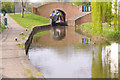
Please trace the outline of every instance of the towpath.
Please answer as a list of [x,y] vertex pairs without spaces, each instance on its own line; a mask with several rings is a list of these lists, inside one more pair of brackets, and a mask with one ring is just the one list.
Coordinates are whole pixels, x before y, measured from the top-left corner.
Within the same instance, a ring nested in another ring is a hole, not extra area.
[[[19,45],[16,45],[22,42],[22,38],[21,37],[23,36],[18,35],[22,32],[26,33],[25,28],[22,27],[15,22],[12,18],[7,15],[5,17],[7,18],[8,22],[8,28],[6,30],[5,29],[1,35],[0,33],[0,47],[1,45],[0,50],[0,74],[1,74],[3,78],[30,78],[30,76],[35,76],[35,78],[38,71],[33,67],[35,66],[32,66],[27,57],[25,54],[25,52],[23,48],[17,46]],[[19,38],[18,39],[18,43],[16,40],[15,42],[15,37]],[[33,73],[32,74],[27,72],[29,71],[27,70],[29,70]],[[43,76],[38,76],[41,77]],[[32,70],[34,71],[31,71]]]

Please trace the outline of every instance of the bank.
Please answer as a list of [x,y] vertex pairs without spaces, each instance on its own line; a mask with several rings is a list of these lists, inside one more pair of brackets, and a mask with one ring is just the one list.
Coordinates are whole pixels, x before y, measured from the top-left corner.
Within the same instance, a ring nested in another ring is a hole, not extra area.
[[102,32],[100,33],[98,33],[99,28],[98,30],[97,25],[94,30],[95,34],[96,35],[92,35],[92,29],[93,31],[92,27],[92,23],[83,23],[83,24],[76,26],[76,32],[84,35],[88,37],[89,38],[91,38],[94,43],[98,44],[101,43],[99,44],[104,43],[114,41],[118,42],[119,40],[120,35],[119,35],[118,31],[114,31],[114,27],[113,26],[111,27],[107,27],[106,23],[103,23],[103,25]]
[[6,27],[2,24],[1,23],[0,32],[1,34],[5,28],[6,30]]
[[[5,31],[3,31],[2,35],[2,39],[0,39],[0,40],[2,43],[2,56],[1,54],[2,58],[1,57],[2,61],[2,65],[0,65],[2,72],[3,78],[43,78],[42,72],[41,74],[30,62],[28,58],[28,56],[26,56],[25,44],[29,37],[29,32],[30,34],[32,30],[28,28],[26,32],[26,28],[20,26],[20,24],[17,24],[15,20],[13,20],[8,14],[5,16],[8,20],[8,25]],[[25,36],[24,40],[23,37],[23,36]],[[17,36],[17,40],[15,39]],[[23,35],[20,34],[23,33]],[[22,23],[22,20],[21,21]]]
[[[21,49],[22,48],[22,52],[24,53],[19,55],[20,55],[26,56],[26,53],[28,52],[29,47],[31,43],[32,42],[33,36],[36,34],[36,37],[42,36],[41,35],[43,35],[47,33],[47,31],[45,31],[47,29],[49,30],[50,27],[50,25],[48,24],[49,23],[49,19],[46,19],[44,18],[44,20],[43,20],[43,17],[39,17],[39,16],[30,13],[29,14],[25,14],[25,17],[24,18],[21,18],[20,14],[16,14],[16,15],[10,15],[10,17],[12,17],[19,25],[23,27],[23,29],[22,30],[20,29],[20,31],[23,31],[24,32],[24,35],[20,35],[17,33],[16,34],[19,35],[19,36],[21,40],[16,42],[14,41],[17,46],[19,44],[20,46],[19,47]],[[43,76],[42,73],[39,72],[35,69],[35,67],[30,63],[30,61],[28,60],[28,57],[25,58],[24,60],[21,60],[22,62],[21,62],[24,66],[27,66],[27,68],[25,68],[25,71],[27,71],[27,73],[29,73],[31,78],[32,77],[33,78],[37,76],[40,76],[40,77]],[[88,28],[87,29],[84,29],[84,28],[86,28],[86,27],[84,27],[82,28],[80,27],[77,30],[79,30],[77,32],[79,32],[80,31],[80,34],[83,34],[86,35],[89,38],[90,37],[91,38],[93,36],[87,35],[87,34],[84,34],[85,32],[83,31],[86,30],[86,31],[90,31],[91,27],[88,26]],[[42,31],[43,33],[38,33],[38,34],[36,34],[37,32]],[[22,39],[23,36],[25,36],[25,39]],[[27,31],[24,30],[27,28]],[[91,33],[91,32],[88,32],[88,33]],[[103,38],[103,41],[104,41],[104,38]],[[34,74],[33,76],[31,74]],[[42,20],[40,18],[42,18]],[[35,28],[34,26],[36,26]],[[83,28],[84,30],[82,30]],[[82,32],[80,30],[82,30]],[[44,33],[43,31],[45,31]],[[84,33],[82,33],[82,32],[84,32]],[[99,38],[97,40],[99,40]],[[23,47],[22,45],[24,45]],[[32,66],[32,68],[30,66]],[[101,36],[100,36],[101,39]],[[35,16],[33,17],[33,16]],[[33,19],[31,20],[31,19]],[[15,28],[15,26],[14,27]],[[28,26],[28,28],[27,27]],[[87,29],[89,29],[87,30]],[[105,31],[105,32],[107,32]],[[97,37],[95,36],[95,37]],[[17,54],[19,54],[17,53]],[[32,16],[32,17],[31,17]],[[43,21],[42,20],[43,20]],[[86,23],[87,24],[87,23]],[[89,24],[88,24],[89,25]],[[19,30],[19,29],[18,29]],[[33,72],[34,71],[34,72]],[[35,76],[34,76],[35,75]],[[38,77],[37,78],[38,78]]]

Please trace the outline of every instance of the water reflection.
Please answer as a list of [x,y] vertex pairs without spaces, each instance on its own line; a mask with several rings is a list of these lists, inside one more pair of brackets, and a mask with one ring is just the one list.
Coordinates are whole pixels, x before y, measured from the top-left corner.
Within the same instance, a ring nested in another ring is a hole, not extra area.
[[66,34],[66,31],[65,26],[55,26],[50,28],[52,29],[50,31],[53,38],[53,39],[58,40],[60,40],[64,38]]
[[[85,45],[80,44],[76,46],[75,44],[68,47],[69,46],[62,48],[55,48],[45,47],[37,48],[31,47],[33,48],[29,50],[29,57],[32,64],[38,68],[39,68],[40,72],[42,72],[45,78],[118,78],[118,44],[116,43],[112,43],[112,44],[107,46],[101,45],[92,46],[94,45],[88,45],[86,49],[85,47],[84,49]],[[76,47],[79,46],[81,47]]]
[[117,76],[119,76],[119,80],[120,80],[120,43],[118,46],[118,57],[119,61],[118,59],[119,66],[119,70],[117,71],[119,71],[119,75]]
[[104,47],[103,48],[100,44],[98,47],[97,52],[94,52],[93,50],[92,55],[93,55],[92,62],[92,77],[95,78],[118,78],[118,44],[114,43],[111,44],[111,45]]

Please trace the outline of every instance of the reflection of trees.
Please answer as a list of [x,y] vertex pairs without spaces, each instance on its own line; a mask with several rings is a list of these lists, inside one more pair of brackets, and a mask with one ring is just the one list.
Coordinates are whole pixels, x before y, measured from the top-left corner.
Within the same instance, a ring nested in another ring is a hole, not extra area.
[[92,54],[93,54],[92,64],[93,62],[92,67],[92,78],[102,78],[103,77],[103,73],[102,60],[102,53],[101,55],[102,51],[101,53],[102,49],[101,44],[98,49],[98,54],[95,54],[93,50]]
[[118,77],[119,75],[119,80],[120,80],[120,61],[119,64],[119,74]]
[[[112,74],[110,68],[111,70],[111,60],[110,62],[111,58],[110,56],[111,54],[111,50],[107,50],[106,56],[103,58],[102,51],[102,45],[99,45],[99,46],[96,53],[95,52],[94,50],[92,53],[92,57],[93,55],[92,62],[92,78],[113,78],[111,77],[117,78],[117,73]],[[103,54],[105,54],[104,52]],[[105,60],[102,60],[103,59]]]

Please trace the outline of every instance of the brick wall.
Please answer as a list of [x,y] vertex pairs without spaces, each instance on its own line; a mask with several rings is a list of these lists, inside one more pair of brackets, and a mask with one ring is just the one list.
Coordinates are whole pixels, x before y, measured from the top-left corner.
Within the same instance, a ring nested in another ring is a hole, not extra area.
[[62,2],[51,2],[53,3],[49,3],[41,6],[37,8],[37,12],[35,12],[35,8],[33,8],[32,13],[37,14],[41,16],[49,18],[51,13],[53,12],[51,11],[58,9],[63,11],[66,15],[66,20],[68,20],[70,18],[75,16],[76,15],[77,15],[82,12],[82,6],[79,7],[71,4],[70,3]]
[[91,14],[92,13],[86,15],[82,17],[81,17],[76,20],[75,21],[75,25],[79,25],[83,23],[87,23],[92,21]]
[[[37,7],[39,8],[34,8],[32,9],[32,13],[45,17],[49,18],[51,13],[54,11],[52,10],[57,10],[58,9],[63,11],[66,15],[66,20],[68,24],[69,25],[73,26],[82,24],[83,23],[91,22],[92,20],[91,13],[76,19],[77,20],[69,20],[69,19],[78,15],[82,13],[82,6],[76,6],[69,3],[63,2],[52,2],[47,4]],[[103,17],[102,22],[106,22],[104,21],[105,19],[104,18],[104,14]]]

